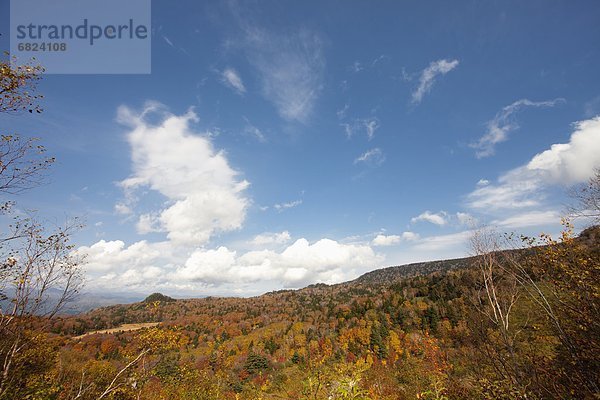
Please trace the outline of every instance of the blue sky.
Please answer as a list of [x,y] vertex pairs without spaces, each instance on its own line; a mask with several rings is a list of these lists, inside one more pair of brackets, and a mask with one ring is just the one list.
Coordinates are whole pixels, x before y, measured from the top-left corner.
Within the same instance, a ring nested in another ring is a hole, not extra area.
[[[501,230],[529,233],[559,232],[566,187],[585,181],[600,164],[600,31],[598,2],[536,1],[381,2],[355,1],[301,2],[279,1],[234,2],[152,1],[152,73],[148,75],[47,75],[39,86],[45,111],[39,116],[1,115],[3,129],[39,137],[56,159],[50,183],[19,196],[21,209],[37,209],[47,219],[60,221],[67,216],[84,216],[88,226],[74,237],[82,253],[88,254],[88,289],[143,293],[156,290],[178,296],[214,294],[251,295],[269,290],[320,282],[333,283],[353,278],[366,271],[390,265],[468,255],[468,238],[473,225],[489,224]],[[0,24],[8,25],[7,12],[1,12]],[[9,48],[7,36],[0,37],[2,48]]]

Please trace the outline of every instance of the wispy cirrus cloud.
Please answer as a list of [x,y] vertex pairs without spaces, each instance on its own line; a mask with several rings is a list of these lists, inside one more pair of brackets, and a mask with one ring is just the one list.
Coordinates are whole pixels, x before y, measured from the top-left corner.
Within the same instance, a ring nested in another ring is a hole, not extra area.
[[522,228],[534,226],[539,226],[556,224],[561,219],[560,213],[554,210],[548,210],[542,211],[534,210],[516,214],[502,219],[492,221],[490,225],[506,228]]
[[302,204],[303,202],[300,198],[299,200],[295,200],[293,201],[275,204],[273,207],[278,211],[281,212],[287,209],[293,208],[298,206]]
[[324,42],[318,33],[308,29],[301,29],[285,32],[273,32],[251,24],[240,17],[240,24],[244,34],[242,44],[246,55],[250,63],[258,73],[262,88],[262,95],[273,104],[281,117],[285,120],[306,123],[311,116],[316,102],[322,90],[325,65],[325,58],[323,52]]
[[414,248],[417,250],[432,252],[430,251],[439,251],[445,249],[457,249],[464,257],[464,252],[467,251],[469,239],[473,234],[473,230],[465,230],[465,231],[449,234],[427,237],[420,240]]
[[174,48],[175,47],[171,40],[166,36],[162,35],[163,40],[170,46]]
[[375,58],[370,61],[362,62],[357,60],[352,63],[348,68],[352,73],[358,73],[366,69],[375,67],[381,63],[385,60],[389,60],[390,57],[385,54],[381,54]]
[[242,95],[247,91],[239,74],[235,69],[231,68],[225,68],[221,73],[221,81],[226,85],[231,88],[239,94]]
[[180,51],[188,56],[191,54],[184,48],[180,46],[178,46],[175,40],[172,40],[172,38],[166,35],[162,25],[159,25],[156,29],[155,33],[157,37],[161,37],[166,44],[170,47],[176,50]]
[[350,71],[356,73],[360,72],[361,71],[365,68],[361,62],[357,61],[356,61],[352,63],[352,64],[349,68]]
[[345,104],[344,107],[343,107],[337,111],[336,112],[338,119],[343,120],[346,116],[347,112],[349,108],[349,104]]
[[536,102],[526,99],[520,99],[505,107],[499,112],[495,116],[492,120],[488,121],[486,133],[477,141],[468,145],[475,150],[477,159],[491,156],[495,153],[495,146],[499,143],[506,141],[510,132],[518,129],[519,125],[514,119],[514,115],[526,107],[552,107],[566,100],[559,98],[553,100]]
[[380,148],[374,148],[369,150],[362,154],[354,160],[354,164],[364,163],[364,164],[372,166],[379,166],[385,162],[385,156]]
[[421,102],[423,98],[432,88],[438,76],[446,74],[454,69],[459,65],[459,61],[455,59],[456,60],[440,59],[442,60],[432,61],[428,67],[421,72],[418,86],[412,94],[412,103],[417,104]]
[[378,118],[374,117],[369,117],[365,118],[359,118],[355,119],[351,122],[347,123],[342,123],[341,126],[343,127],[346,134],[347,138],[350,138],[356,134],[362,132],[364,132],[369,140],[373,139],[377,130],[380,126]]
[[248,135],[263,143],[267,141],[267,139],[264,133],[257,127],[253,124],[252,124],[248,118],[244,117],[244,121],[246,122],[243,132]]

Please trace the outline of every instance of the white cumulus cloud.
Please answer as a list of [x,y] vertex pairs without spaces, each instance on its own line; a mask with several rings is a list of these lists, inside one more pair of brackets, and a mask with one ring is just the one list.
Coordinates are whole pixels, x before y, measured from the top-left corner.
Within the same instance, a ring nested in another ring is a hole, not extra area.
[[362,245],[342,244],[330,239],[323,239],[311,244],[305,239],[299,239],[280,253],[268,250],[258,251],[251,251],[238,256],[236,252],[223,247],[213,250],[198,250],[193,253],[182,267],[178,268],[175,274],[176,279],[187,281],[199,281],[210,284],[218,284],[226,282],[236,282],[277,281],[288,287],[298,287],[313,282],[335,283],[348,278],[348,273],[354,269],[360,269],[364,270],[375,266],[382,261],[381,257],[375,254],[369,246]]
[[468,213],[462,212],[457,212],[454,214],[449,213],[445,211],[441,211],[436,213],[432,213],[432,212],[428,210],[411,219],[411,223],[424,222],[428,222],[440,226],[444,226],[449,224],[455,226],[474,225],[477,221],[477,219]]
[[374,246],[391,246],[399,243],[403,241],[414,241],[419,239],[419,235],[416,233],[407,231],[399,235],[389,235],[379,234],[372,240],[371,244]]
[[372,241],[372,245],[377,246],[389,246],[400,243],[402,239],[402,237],[398,235],[388,235],[378,234]]
[[302,237],[279,252],[270,250],[250,251],[241,254],[224,246],[213,249],[196,248],[190,252],[174,247],[172,242],[150,243],[146,241],[136,242],[128,247],[121,241],[100,241],[91,246],[82,246],[76,251],[88,259],[87,269],[93,278],[90,282],[94,287],[115,290],[128,290],[147,291],[160,289],[175,290],[181,289],[193,293],[199,290],[240,287],[255,284],[265,288],[300,287],[317,282],[332,284],[355,278],[359,274],[379,266],[385,258],[376,254],[369,245],[345,244],[329,239],[322,239],[312,243]]
[[[120,183],[126,193],[141,188],[146,188],[159,193],[166,197],[167,205],[156,213],[144,214],[139,217],[138,228],[140,232],[165,231],[170,240],[180,243],[195,245],[205,244],[216,233],[239,229],[242,225],[249,202],[244,195],[244,191],[249,185],[247,181],[238,179],[238,172],[231,168],[225,155],[222,151],[215,150],[209,137],[201,135],[193,131],[189,124],[198,120],[196,115],[192,110],[181,116],[170,114],[161,105],[149,103],[140,114],[124,106],[120,107],[118,113],[118,120],[129,128],[126,138],[131,148],[132,175]],[[145,118],[152,113],[157,113],[161,120],[157,123],[150,123]]]
[[477,188],[467,196],[467,204],[472,208],[484,210],[491,210],[532,207],[539,206],[543,199],[545,189],[552,185],[569,185],[587,181],[592,176],[594,169],[600,167],[600,116],[592,119],[581,121],[574,124],[574,130],[568,143],[553,144],[550,148],[536,155],[526,164],[501,175],[497,183]]
[[134,243],[127,248],[124,242],[120,240],[109,241],[101,240],[90,246],[82,246],[77,249],[78,253],[86,256],[86,263],[85,268],[87,272],[96,273],[118,273],[133,269],[138,269],[143,270],[155,266],[156,261],[172,253],[170,244],[168,242],[150,243],[144,240]]
[[447,212],[441,211],[438,213],[433,213],[429,211],[426,211],[411,219],[411,223],[414,223],[422,221],[428,222],[437,225],[442,226],[447,224]]

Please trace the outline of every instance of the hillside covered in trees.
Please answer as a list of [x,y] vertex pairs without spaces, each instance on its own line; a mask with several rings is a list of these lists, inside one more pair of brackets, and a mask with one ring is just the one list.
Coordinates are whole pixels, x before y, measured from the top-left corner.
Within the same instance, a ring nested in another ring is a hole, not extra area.
[[[598,394],[599,317],[600,227],[587,229],[575,240],[567,232],[559,242],[546,238],[543,246],[528,246],[522,250],[493,252],[465,259],[416,264],[373,271],[353,281],[332,286],[318,284],[299,290],[282,290],[251,298],[208,298],[175,300],[156,293],[141,303],[104,307],[81,315],[55,318],[47,324],[39,321],[45,332],[31,332],[34,345],[20,360],[19,373],[10,386],[23,398],[90,399],[102,398],[123,399],[438,399],[595,398]],[[76,337],[84,333],[131,323],[160,322],[156,327]]]

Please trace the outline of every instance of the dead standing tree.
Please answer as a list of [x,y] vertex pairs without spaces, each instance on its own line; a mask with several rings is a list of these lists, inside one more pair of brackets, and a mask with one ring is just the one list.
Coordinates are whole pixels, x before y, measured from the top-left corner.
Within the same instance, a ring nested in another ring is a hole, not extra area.
[[514,387],[523,388],[523,375],[516,349],[517,337],[521,329],[514,324],[512,319],[515,306],[522,294],[522,288],[515,276],[507,270],[505,258],[511,254],[502,251],[501,240],[496,233],[487,229],[479,229],[471,236],[471,248],[475,256],[475,264],[480,272],[480,287],[475,296],[475,304],[478,311],[483,318],[479,321],[477,332],[480,338],[485,356],[501,379],[511,383]]

